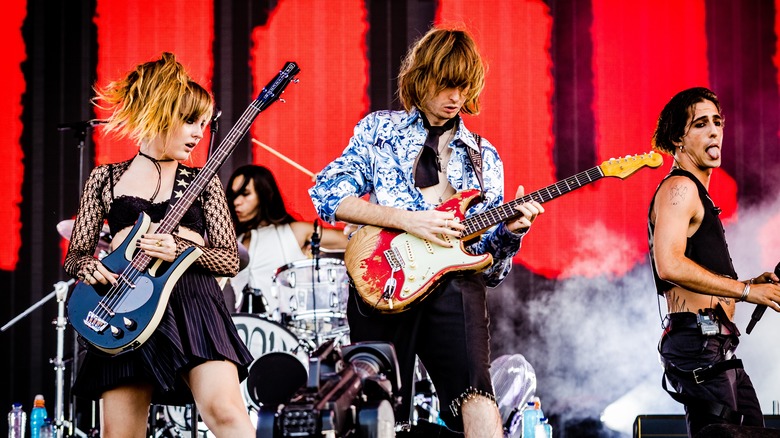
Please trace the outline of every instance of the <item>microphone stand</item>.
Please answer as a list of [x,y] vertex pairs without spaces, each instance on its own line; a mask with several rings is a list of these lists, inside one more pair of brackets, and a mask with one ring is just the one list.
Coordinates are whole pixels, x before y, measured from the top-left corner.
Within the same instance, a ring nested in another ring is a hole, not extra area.
[[311,237],[311,249],[314,262],[312,266],[312,308],[314,309],[313,313],[314,335],[315,343],[319,346],[319,330],[317,320],[317,306],[316,299],[317,285],[319,284],[320,268],[319,264],[320,250],[319,220],[314,220],[314,230]]
[[[79,152],[79,187],[78,198],[81,199],[81,188],[85,181],[85,168],[86,140],[89,129],[108,122],[106,120],[94,119],[90,120],[60,124],[57,129],[62,132],[72,130],[75,137],[78,141],[77,147]],[[76,409],[76,400],[74,396],[71,396],[69,406],[69,417],[67,422],[62,421],[59,417],[55,418],[58,437],[63,437],[63,424],[68,424],[69,428],[69,432],[67,436],[73,436],[74,430],[77,435],[87,436],[74,425],[74,420]],[[75,381],[76,375],[78,368],[78,355],[79,347],[78,336],[74,332],[73,345],[72,372],[71,377],[71,389]],[[97,432],[96,404],[93,400],[91,408],[91,421],[89,435],[94,436]],[[58,341],[60,335],[64,335],[64,325],[62,331],[58,333]],[[64,312],[64,297],[61,306]],[[58,320],[58,331],[60,329]],[[58,406],[61,410],[63,406]]]

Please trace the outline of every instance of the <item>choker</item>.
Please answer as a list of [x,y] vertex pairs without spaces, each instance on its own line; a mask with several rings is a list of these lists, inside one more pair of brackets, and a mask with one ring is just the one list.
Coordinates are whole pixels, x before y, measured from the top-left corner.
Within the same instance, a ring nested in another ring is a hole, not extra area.
[[155,199],[158,194],[161,187],[161,169],[160,162],[166,162],[173,161],[173,158],[163,159],[157,159],[151,156],[144,153],[139,150],[138,155],[148,159],[154,164],[156,169],[158,173],[158,179],[156,187],[154,192],[150,199],[150,202],[154,202]]
[[162,162],[166,162],[173,161],[173,158],[161,159],[157,159],[147,154],[146,154],[139,150],[138,153],[139,155],[144,157],[155,163]]

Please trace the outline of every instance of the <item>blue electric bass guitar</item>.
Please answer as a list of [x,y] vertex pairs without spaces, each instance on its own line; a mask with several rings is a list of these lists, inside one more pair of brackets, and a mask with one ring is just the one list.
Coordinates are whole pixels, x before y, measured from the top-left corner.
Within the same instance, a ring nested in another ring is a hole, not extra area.
[[[198,248],[190,247],[170,263],[150,257],[135,248],[135,241],[150,228],[151,220],[145,213],[141,213],[138,221],[119,247],[101,261],[111,271],[120,274],[116,285],[89,284],[82,281],[77,283],[68,302],[68,319],[77,333],[96,348],[112,355],[137,348],[145,342],[156,329],[164,313],[171,292],[176,282],[186,270],[203,252]],[[258,114],[280,98],[281,93],[300,71],[296,63],[288,62],[274,79],[269,82],[256,99],[248,107],[191,183],[168,211],[155,232],[164,234],[173,232],[188,209],[204,190],[247,131]]]

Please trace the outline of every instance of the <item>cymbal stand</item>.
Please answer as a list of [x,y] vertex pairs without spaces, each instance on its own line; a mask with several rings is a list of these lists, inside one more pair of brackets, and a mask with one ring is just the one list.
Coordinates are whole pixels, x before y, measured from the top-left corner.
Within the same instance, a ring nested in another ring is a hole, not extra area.
[[64,333],[67,326],[67,319],[65,316],[65,304],[69,287],[76,280],[72,279],[67,282],[58,282],[55,286],[55,291],[58,304],[58,312],[56,320],[52,323],[56,325],[57,337],[57,351],[55,359],[50,359],[50,363],[54,364],[56,388],[56,398],[54,414],[56,436],[63,437],[64,428],[68,427],[68,436],[71,436],[73,432],[73,425],[71,421],[65,421],[63,409],[64,405],[64,372],[65,368],[63,360],[64,350]]
[[[55,427],[57,431],[57,436],[62,436],[63,428],[66,424],[63,413],[64,383],[64,363],[63,359],[64,345],[64,331],[67,325],[67,320],[65,316],[65,302],[69,286],[73,284],[76,280],[72,279],[66,282],[62,280],[54,285],[54,290],[3,326],[0,331],[4,331],[33,311],[56,296],[58,303],[58,318],[52,322],[56,325],[57,335],[57,354],[55,358],[50,359],[50,363],[54,364],[55,374],[56,396],[55,400],[54,413]],[[67,422],[70,429],[72,422]]]

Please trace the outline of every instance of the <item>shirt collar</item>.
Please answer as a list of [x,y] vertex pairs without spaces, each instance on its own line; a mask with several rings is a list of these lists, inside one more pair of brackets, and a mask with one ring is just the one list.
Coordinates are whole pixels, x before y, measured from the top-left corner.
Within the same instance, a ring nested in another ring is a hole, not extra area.
[[[463,144],[476,151],[480,151],[473,136],[470,131],[466,127],[461,116],[454,139],[455,143]],[[400,125],[403,128],[407,128],[416,123],[419,124],[419,129],[424,130],[423,123],[420,111],[414,106],[405,119]]]

